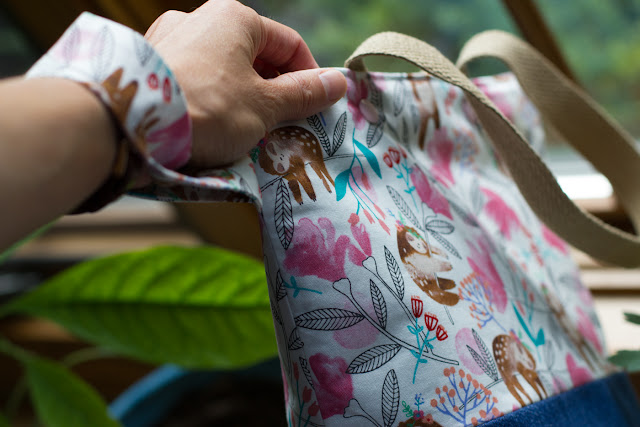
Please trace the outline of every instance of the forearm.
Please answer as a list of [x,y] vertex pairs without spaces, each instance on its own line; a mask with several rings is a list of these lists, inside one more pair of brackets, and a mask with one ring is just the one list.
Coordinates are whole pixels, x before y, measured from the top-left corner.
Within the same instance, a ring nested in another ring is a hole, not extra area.
[[105,107],[89,90],[72,81],[51,78],[27,80],[15,79],[0,81],[0,248],[4,249],[12,243],[40,226],[70,211],[96,190],[109,174],[115,154],[116,134],[112,121]]

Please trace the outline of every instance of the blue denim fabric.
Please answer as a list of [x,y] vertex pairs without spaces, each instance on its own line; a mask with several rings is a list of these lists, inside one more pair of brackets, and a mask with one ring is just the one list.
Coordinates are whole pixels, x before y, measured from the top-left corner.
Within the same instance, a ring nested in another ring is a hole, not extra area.
[[578,426],[582,427],[593,426],[640,426],[640,405],[627,374],[623,373],[618,373],[603,379],[586,384],[566,392],[525,407],[497,419],[484,423],[482,427],[541,426]]

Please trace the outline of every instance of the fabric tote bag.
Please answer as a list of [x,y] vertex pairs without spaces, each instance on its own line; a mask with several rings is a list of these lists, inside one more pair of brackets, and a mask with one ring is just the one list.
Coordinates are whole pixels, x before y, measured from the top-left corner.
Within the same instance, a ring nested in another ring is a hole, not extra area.
[[[244,159],[230,167],[194,177],[167,170],[156,172],[155,183],[142,194],[169,201],[249,201],[258,209],[263,237],[264,257],[284,383],[289,426],[456,426],[495,422],[575,388],[611,376],[616,370],[607,363],[603,338],[589,291],[583,286],[566,242],[602,260],[626,266],[640,265],[639,239],[608,226],[576,207],[561,190],[539,156],[544,144],[543,118],[608,177],[635,224],[640,224],[639,158],[630,138],[530,46],[506,33],[488,31],[471,40],[460,55],[459,67],[478,57],[493,56],[503,60],[514,72],[471,80],[427,43],[395,33],[381,33],[365,41],[347,61],[348,95],[329,110],[300,121],[278,124]],[[371,55],[397,56],[426,71],[418,73],[367,73],[362,58]],[[615,419],[615,408],[610,407],[607,420]]]

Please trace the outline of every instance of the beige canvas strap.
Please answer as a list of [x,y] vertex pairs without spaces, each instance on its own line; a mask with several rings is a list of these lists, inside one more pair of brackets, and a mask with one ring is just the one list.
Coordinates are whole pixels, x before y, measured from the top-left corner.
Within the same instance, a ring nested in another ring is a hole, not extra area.
[[[629,267],[640,265],[640,238],[612,227],[576,206],[564,193],[547,167],[522,136],[487,97],[452,63],[433,47],[422,41],[402,34],[388,32],[377,34],[364,41],[345,62],[345,66],[357,71],[365,71],[363,58],[367,56],[388,56],[406,60],[434,76],[462,89],[497,151],[505,163],[522,194],[537,215],[548,227],[575,247],[603,261]],[[531,59],[522,58],[533,54],[533,48],[518,40],[519,47],[504,38],[499,43],[504,46],[509,65],[516,59],[520,73],[526,68],[529,90],[532,85],[537,94],[544,93],[544,104],[540,107],[540,99],[531,97],[545,116],[553,116],[558,124],[569,123],[557,128],[602,172],[610,179],[623,204],[637,225],[640,218],[640,192],[631,192],[633,183],[640,182],[640,158],[630,143],[631,139],[607,118],[602,111],[539,54]],[[479,39],[461,53],[461,65],[478,56],[494,56],[481,46],[488,43]],[[580,131],[582,126],[588,127],[589,131]],[[523,44],[528,51],[521,50]],[[551,101],[557,94],[559,99]]]

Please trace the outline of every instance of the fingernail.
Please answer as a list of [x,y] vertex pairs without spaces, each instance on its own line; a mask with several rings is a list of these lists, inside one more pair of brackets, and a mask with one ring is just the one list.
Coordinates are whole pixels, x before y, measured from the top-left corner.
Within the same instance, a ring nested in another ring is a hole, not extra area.
[[334,69],[328,69],[319,73],[319,77],[324,87],[328,100],[335,101],[342,97],[346,91],[346,79],[343,74],[339,71]]

